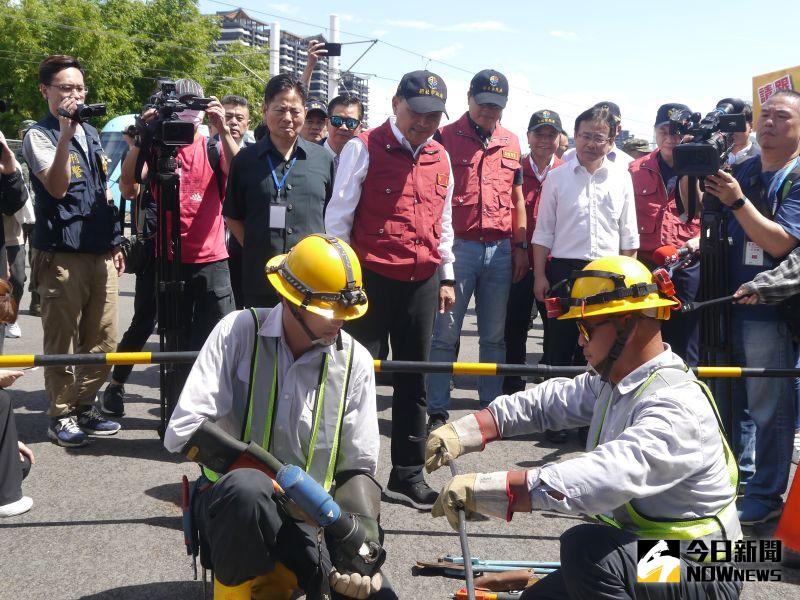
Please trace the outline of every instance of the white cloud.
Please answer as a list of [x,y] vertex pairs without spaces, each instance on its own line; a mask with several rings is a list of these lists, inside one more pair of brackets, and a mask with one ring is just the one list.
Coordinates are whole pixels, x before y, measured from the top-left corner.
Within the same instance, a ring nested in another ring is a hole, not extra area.
[[434,29],[437,27],[431,23],[426,21],[412,20],[390,20],[386,22],[393,27],[395,27],[422,30],[427,30]]
[[553,30],[555,31],[550,31],[550,35],[555,38],[562,39],[568,41],[577,41],[579,38],[577,33],[571,31],[557,30]]
[[462,46],[459,42],[439,49],[428,52],[427,55],[431,60],[446,60],[457,56]]
[[300,7],[298,6],[286,3],[271,3],[266,6],[272,9],[285,14],[294,15],[300,13]]
[[443,31],[466,32],[499,31],[503,32],[512,31],[506,24],[499,21],[484,21],[482,22],[466,22],[458,23],[454,25],[441,28]]

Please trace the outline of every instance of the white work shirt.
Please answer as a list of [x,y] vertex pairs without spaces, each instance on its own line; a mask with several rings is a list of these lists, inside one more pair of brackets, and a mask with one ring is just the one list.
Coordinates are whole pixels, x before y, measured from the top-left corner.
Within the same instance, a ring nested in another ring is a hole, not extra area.
[[[581,374],[573,379],[555,378],[511,396],[500,396],[489,406],[503,438],[551,430],[568,429],[591,425],[586,452],[575,458],[530,469],[526,476],[533,509],[587,515],[609,514],[633,499],[638,513],[657,519],[689,519],[708,516],[728,505],[736,497],[725,462],[721,435],[712,407],[697,384],[690,381],[644,394],[634,401],[637,390],[657,367],[684,365],[683,361],[664,344],[665,351],[636,369],[614,386],[592,373]],[[546,490],[556,490],[566,497],[562,500],[554,499]],[[598,446],[591,450],[601,422],[603,423]],[[604,420],[602,414],[610,397]]]
[[[617,147],[615,142],[606,156],[611,162],[621,165],[627,169],[628,165],[635,160],[635,159],[628,154]],[[566,162],[577,159],[576,148],[570,148],[561,156],[562,160]]]
[[534,175],[540,183],[543,182],[554,163],[555,158],[555,154],[553,154],[548,164],[544,169],[542,173],[540,173],[536,164],[531,155],[527,156]]
[[[360,200],[363,183],[367,175],[369,164],[369,152],[363,141],[356,136],[345,145],[340,155],[332,195],[326,209],[325,218],[326,233],[340,238],[349,243],[356,209]],[[445,150],[444,155],[447,160],[450,171],[449,182],[443,208],[441,223],[441,235],[438,248],[442,261],[439,267],[440,279],[455,279],[453,268],[454,256],[452,250],[453,243],[452,212],[451,204],[454,182],[449,156]],[[392,132],[399,143],[411,152],[416,160],[424,144],[414,150],[395,124],[396,117],[390,116],[389,121]]]
[[[231,414],[233,395],[248,393],[255,326],[250,311],[236,311],[223,318],[209,335],[190,373],[165,433],[164,446],[171,452],[178,452],[204,420],[209,419],[239,440],[243,423]],[[259,331],[260,336],[281,338],[278,347],[278,388],[276,396],[276,411],[270,451],[284,464],[305,465],[312,428],[312,419],[319,373],[319,358],[322,353],[331,353],[332,347],[315,347],[296,359],[283,338],[282,305],[272,309]],[[379,443],[373,359],[362,345],[353,339],[354,347],[350,379],[341,434],[337,472],[356,470],[375,475],[378,461]],[[254,401],[267,403],[269,390],[256,390]]]
[[552,171],[545,180],[539,205],[539,211],[532,242],[550,249],[550,253],[554,258],[590,260],[610,255],[618,255],[621,250],[634,250],[639,248],[639,239],[632,181],[627,170],[610,163],[605,157],[602,164],[595,173],[591,174],[577,160],[571,161]]

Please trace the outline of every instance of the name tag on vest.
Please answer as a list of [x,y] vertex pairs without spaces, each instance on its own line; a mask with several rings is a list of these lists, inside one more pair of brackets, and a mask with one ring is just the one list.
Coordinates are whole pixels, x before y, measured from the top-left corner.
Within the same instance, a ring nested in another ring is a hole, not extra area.
[[437,173],[437,184],[443,186],[448,186],[449,184],[449,173]]
[[519,153],[514,151],[503,151],[502,153],[502,157],[507,159],[518,160],[519,158]]

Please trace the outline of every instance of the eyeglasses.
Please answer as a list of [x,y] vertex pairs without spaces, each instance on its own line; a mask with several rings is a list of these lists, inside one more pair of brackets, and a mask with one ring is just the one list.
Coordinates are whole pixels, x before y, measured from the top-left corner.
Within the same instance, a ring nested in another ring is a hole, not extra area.
[[607,144],[612,138],[598,134],[579,133],[577,137],[586,143],[593,142],[599,145]]
[[591,337],[596,329],[606,324],[611,322],[610,318],[605,320],[597,323],[593,325],[588,324],[586,321],[581,320],[575,321],[578,328],[580,335],[584,338],[586,342],[589,342]]
[[69,94],[75,91],[80,94],[84,93],[88,94],[89,90],[88,86],[77,85],[61,84],[58,85],[54,84],[48,84],[47,87],[51,87],[56,88],[65,94]]
[[348,130],[353,131],[360,125],[360,120],[353,118],[349,117],[333,116],[329,117],[330,122],[335,128],[339,128],[344,124]]

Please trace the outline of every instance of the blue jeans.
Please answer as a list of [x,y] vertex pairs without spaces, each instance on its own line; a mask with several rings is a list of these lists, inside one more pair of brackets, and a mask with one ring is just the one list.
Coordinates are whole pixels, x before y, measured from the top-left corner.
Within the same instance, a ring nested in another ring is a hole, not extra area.
[[[456,358],[456,348],[459,341],[464,318],[471,298],[475,293],[479,343],[479,362],[504,363],[506,356],[504,336],[507,304],[512,274],[511,248],[509,239],[486,243],[456,239],[453,244],[455,280],[455,303],[450,312],[437,313],[430,353],[430,362],[453,362]],[[437,414],[447,416],[450,398],[450,374],[429,374],[426,381],[428,410],[429,415]],[[485,407],[501,394],[503,377],[497,376],[483,376],[478,378],[478,390],[481,407]]]
[[[770,508],[779,508],[782,504],[781,494],[786,490],[791,462],[795,420],[795,391],[793,378],[747,378],[732,380],[733,402],[727,401],[727,384],[723,381],[717,381],[719,405],[723,420],[738,456],[744,450],[746,467],[748,436],[742,431],[741,412],[736,405],[743,398],[755,428],[755,468],[746,488],[745,497],[758,501]],[[791,339],[786,324],[779,320],[752,321],[734,317],[731,324],[732,364],[745,367],[792,368],[796,361]]]

